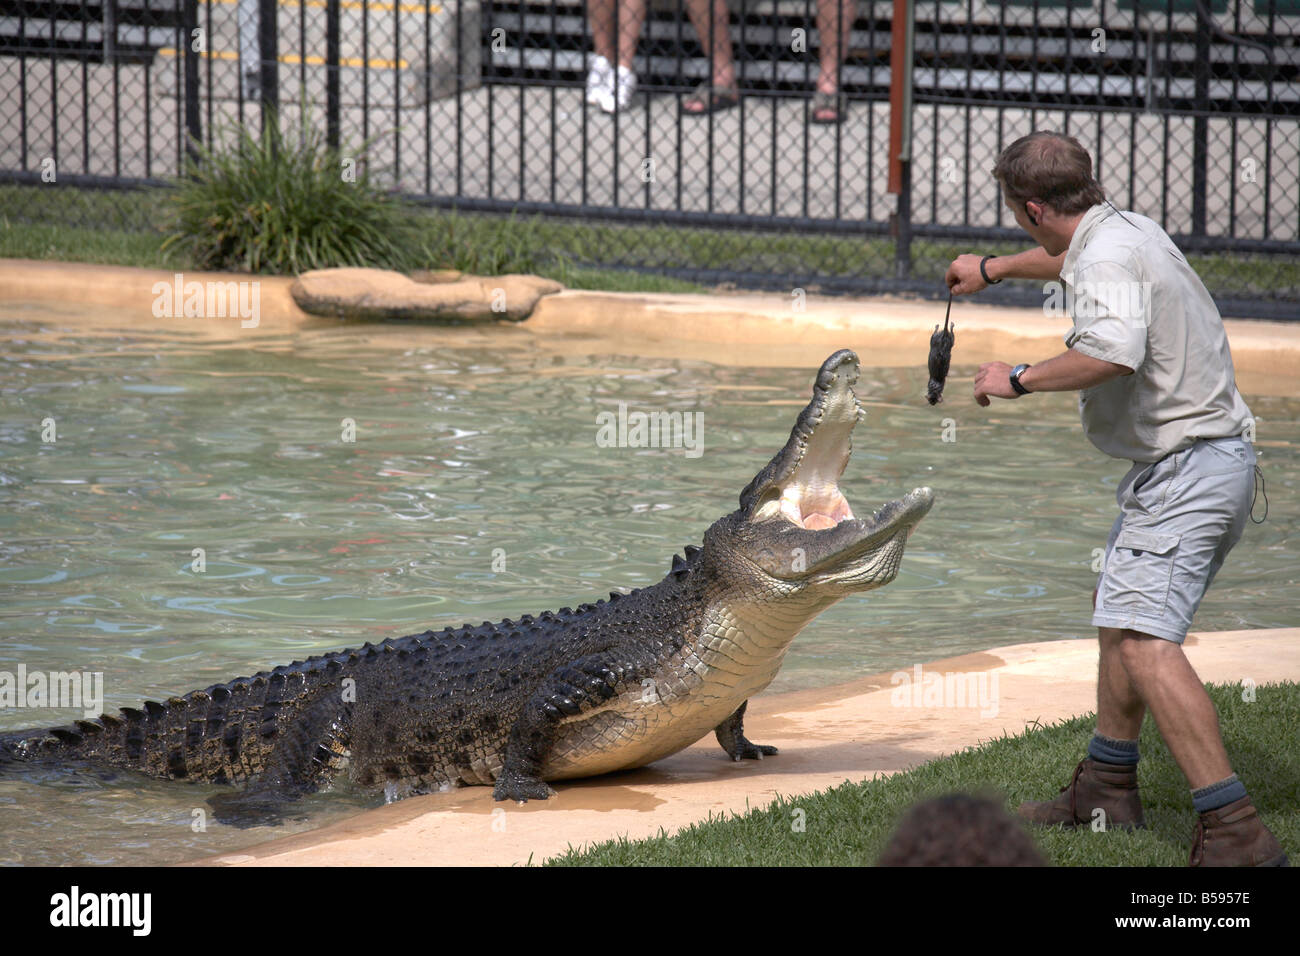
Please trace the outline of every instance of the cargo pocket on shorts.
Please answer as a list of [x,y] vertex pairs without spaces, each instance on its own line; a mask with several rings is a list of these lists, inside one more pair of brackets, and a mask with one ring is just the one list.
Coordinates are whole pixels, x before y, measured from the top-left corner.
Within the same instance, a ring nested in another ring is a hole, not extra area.
[[1161,617],[1165,613],[1174,564],[1181,536],[1134,530],[1121,530],[1107,559],[1098,601],[1098,610],[1112,610],[1152,617]]

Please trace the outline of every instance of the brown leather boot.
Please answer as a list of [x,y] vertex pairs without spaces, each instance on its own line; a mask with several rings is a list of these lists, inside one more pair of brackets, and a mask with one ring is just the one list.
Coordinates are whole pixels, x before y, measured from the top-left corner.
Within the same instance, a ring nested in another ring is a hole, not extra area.
[[1077,766],[1070,784],[1063,788],[1056,800],[1022,803],[1017,812],[1022,819],[1045,826],[1061,825],[1069,828],[1092,825],[1096,808],[1104,811],[1103,821],[1106,829],[1132,830],[1146,827],[1137,784],[1136,766],[1121,766],[1085,758]]
[[1288,858],[1276,838],[1262,823],[1250,797],[1246,796],[1220,808],[1201,814],[1189,860],[1189,866],[1289,866]]

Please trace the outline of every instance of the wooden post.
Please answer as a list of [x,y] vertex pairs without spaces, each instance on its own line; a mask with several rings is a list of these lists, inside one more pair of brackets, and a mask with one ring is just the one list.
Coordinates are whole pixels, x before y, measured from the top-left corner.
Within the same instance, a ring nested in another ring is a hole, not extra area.
[[910,157],[912,116],[913,30],[913,0],[894,0],[891,39],[890,137],[887,191],[897,196],[896,210],[891,214],[891,234],[895,240],[895,279],[905,279],[910,272]]

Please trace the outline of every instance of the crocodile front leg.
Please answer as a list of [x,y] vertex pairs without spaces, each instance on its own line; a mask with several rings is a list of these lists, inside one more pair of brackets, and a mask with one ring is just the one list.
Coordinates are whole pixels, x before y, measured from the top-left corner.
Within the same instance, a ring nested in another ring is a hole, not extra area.
[[522,713],[513,725],[507,742],[502,769],[496,778],[493,795],[496,801],[512,799],[522,803],[530,799],[547,799],[556,792],[541,779],[541,769],[554,743],[563,720],[586,712],[615,696],[625,682],[634,680],[649,667],[647,662],[631,661],[614,651],[582,657],[551,673],[525,705]]
[[779,750],[775,746],[758,745],[751,742],[743,735],[743,718],[747,705],[745,700],[733,714],[715,728],[715,736],[722,747],[736,762],[745,759],[763,759],[763,757],[777,754]]

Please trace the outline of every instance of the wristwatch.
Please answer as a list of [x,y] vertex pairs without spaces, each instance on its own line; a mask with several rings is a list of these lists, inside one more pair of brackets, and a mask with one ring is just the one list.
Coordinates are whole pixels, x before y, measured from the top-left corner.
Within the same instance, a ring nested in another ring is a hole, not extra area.
[[988,285],[1001,283],[1002,279],[991,279],[986,270],[986,263],[993,258],[997,258],[997,255],[987,255],[981,260],[979,268],[982,278]]
[[1024,371],[1031,366],[1027,363],[1021,363],[1013,368],[1009,376],[1010,383],[1017,396],[1022,395],[1029,394],[1030,390],[1021,384],[1020,377]]

